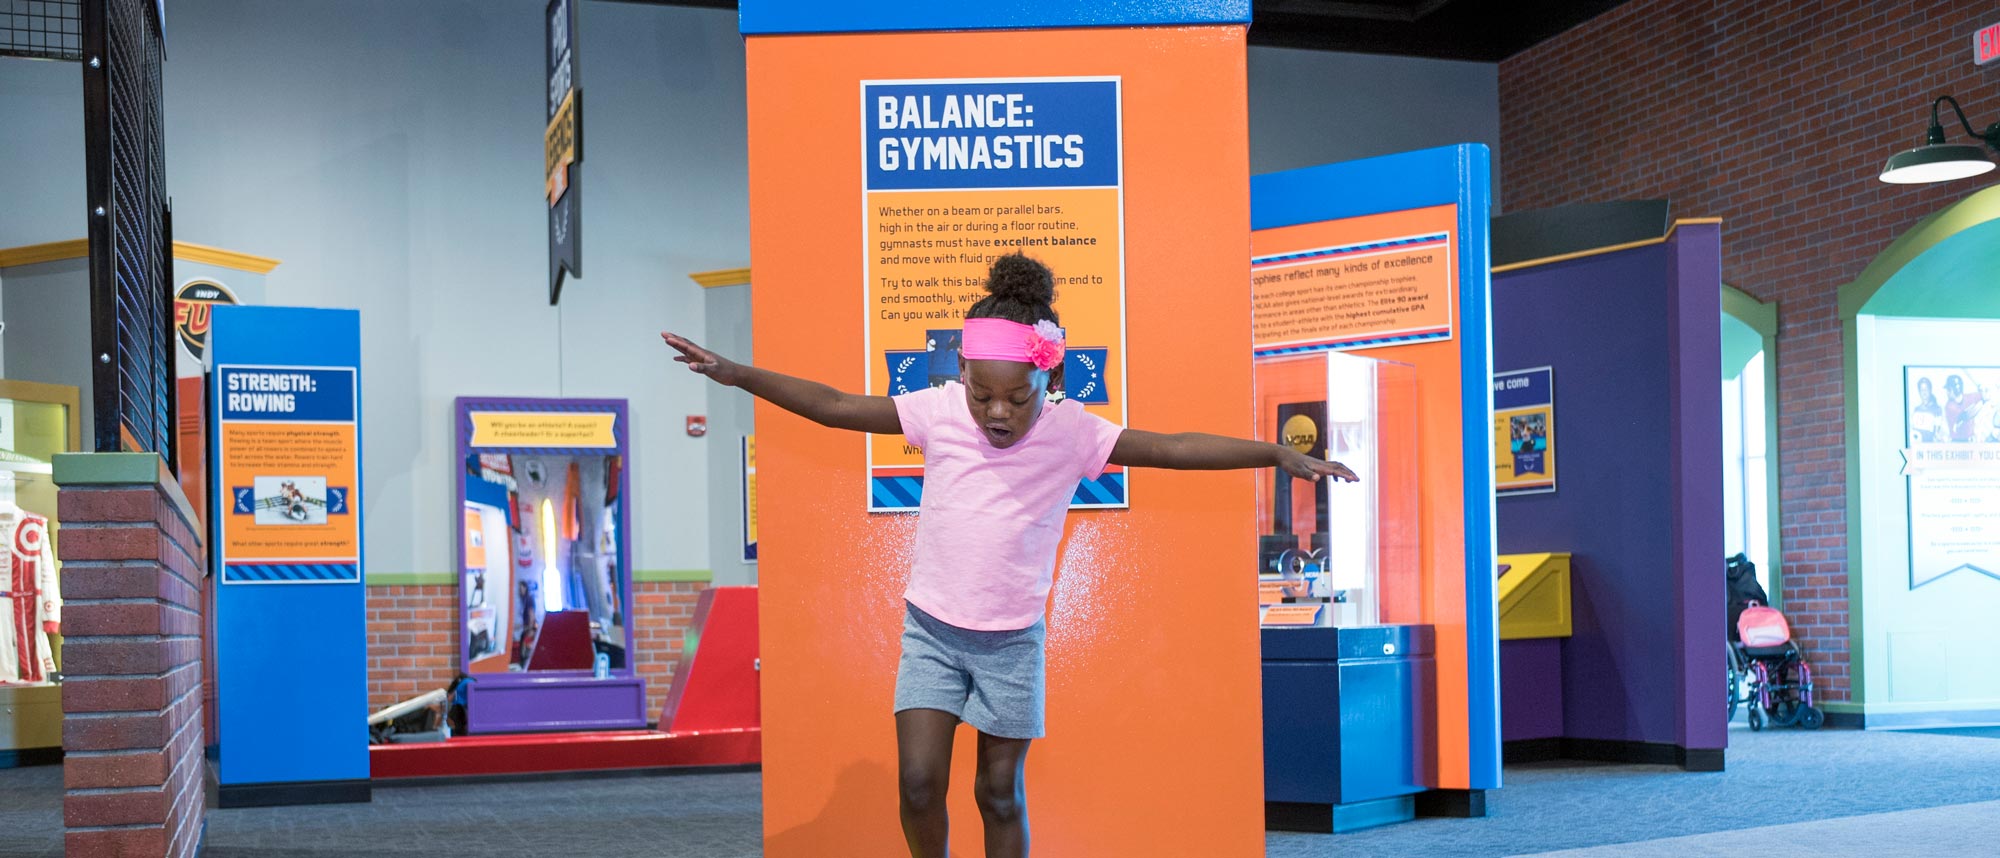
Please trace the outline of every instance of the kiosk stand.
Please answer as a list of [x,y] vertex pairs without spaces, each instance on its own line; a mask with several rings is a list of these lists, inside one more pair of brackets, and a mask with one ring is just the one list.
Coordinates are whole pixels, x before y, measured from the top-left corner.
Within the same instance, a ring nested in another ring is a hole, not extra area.
[[1259,437],[1350,467],[1360,479],[1350,484],[1327,479],[1308,483],[1274,470],[1260,489],[1260,616],[1262,624],[1265,785],[1267,828],[1333,833],[1410,819],[1416,814],[1415,797],[1435,783],[1435,634],[1420,618],[1415,368],[1329,350],[1261,359],[1256,366]]
[[1354,466],[1363,483],[1302,489],[1283,481],[1271,485],[1264,508],[1259,562],[1264,594],[1263,631],[1267,822],[1274,827],[1337,831],[1425,815],[1483,815],[1483,790],[1499,787],[1500,747],[1494,559],[1494,471],[1487,249],[1489,160],[1484,146],[1463,145],[1252,177],[1252,281],[1259,432],[1265,437]]
[[462,629],[462,669],[470,679],[466,705],[468,733],[645,728],[645,681],[635,674],[630,596],[628,413],[624,400],[459,398],[457,404]]

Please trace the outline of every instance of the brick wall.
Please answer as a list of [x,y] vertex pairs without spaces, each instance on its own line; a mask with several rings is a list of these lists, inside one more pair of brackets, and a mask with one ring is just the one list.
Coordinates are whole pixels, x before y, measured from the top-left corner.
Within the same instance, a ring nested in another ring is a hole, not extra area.
[[[368,626],[371,711],[434,689],[447,687],[457,673],[459,640],[456,586],[398,586],[369,586],[368,591]],[[647,682],[647,719],[656,719],[680,657],[682,632],[691,620],[698,593],[708,584],[685,582],[641,582],[634,584],[636,626],[634,631],[637,671]]]
[[[1972,66],[1969,37],[1980,26],[2000,19],[1990,2],[1635,0],[1499,65],[1503,211],[1522,211],[1580,202],[1667,197],[1678,215],[1724,217],[1723,274],[1725,282],[1779,307],[1778,367],[1784,600],[1788,614],[1813,656],[1821,695],[1834,702],[1850,698],[1842,344],[1836,292],[1914,222],[1982,186],[1978,181],[1911,187],[1885,185],[1874,178],[1891,152],[1921,144],[1931,99],[1949,93],[1961,100],[1978,129],[2000,118],[2000,71]],[[1953,119],[1947,139],[1970,143]]]
[[459,640],[455,602],[458,588],[451,586],[371,586],[367,587],[369,687],[369,709],[374,711],[429,691],[447,687],[457,674]]
[[64,748],[66,852],[67,856],[192,856],[197,850],[204,818],[201,631],[201,552],[176,487],[168,486],[62,487],[59,494],[61,585],[64,591]]

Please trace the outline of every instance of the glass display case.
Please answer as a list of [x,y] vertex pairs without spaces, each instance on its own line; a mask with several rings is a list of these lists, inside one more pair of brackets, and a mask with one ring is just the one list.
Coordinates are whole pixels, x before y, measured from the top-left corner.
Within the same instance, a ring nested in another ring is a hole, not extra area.
[[472,681],[466,696],[469,733],[636,728],[646,725],[644,686],[633,660],[629,509],[628,409],[624,400],[461,398],[457,401],[459,437],[457,527],[462,635],[462,668]]
[[1339,352],[1321,352],[1259,359],[1254,367],[1257,434],[1260,438],[1291,447],[1306,455],[1343,463],[1360,478],[1355,482],[1301,480],[1277,469],[1260,472],[1258,484],[1258,553],[1255,559],[1260,586],[1260,619],[1265,626],[1332,627],[1419,622],[1416,380],[1413,366]]
[[5,562],[0,571],[0,755],[60,747],[62,727],[61,692],[61,597],[55,548],[58,493],[51,477],[54,455],[77,450],[80,444],[79,390],[75,387],[0,380],[0,546],[4,546]]

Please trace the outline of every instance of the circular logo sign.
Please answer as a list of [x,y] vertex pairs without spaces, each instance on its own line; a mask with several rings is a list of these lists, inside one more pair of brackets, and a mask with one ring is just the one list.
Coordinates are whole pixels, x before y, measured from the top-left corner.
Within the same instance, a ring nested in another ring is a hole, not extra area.
[[208,334],[212,325],[212,307],[217,304],[237,304],[237,299],[227,287],[219,282],[203,279],[196,279],[185,282],[175,295],[176,328],[183,344],[198,361],[204,357]]
[[1299,453],[1311,453],[1319,438],[1318,427],[1312,419],[1302,414],[1295,414],[1286,421],[1282,428],[1284,442]]

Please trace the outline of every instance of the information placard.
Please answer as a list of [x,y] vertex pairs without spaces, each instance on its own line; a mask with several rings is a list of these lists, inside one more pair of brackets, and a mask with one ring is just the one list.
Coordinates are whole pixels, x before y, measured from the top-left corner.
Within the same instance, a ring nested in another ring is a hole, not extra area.
[[1913,366],[1905,368],[1906,446],[1902,452],[1907,486],[1910,589],[1914,590],[1959,571],[1972,571],[2000,579],[2000,404],[1987,400],[1990,392],[2000,391],[2000,367],[1951,367]]
[[360,533],[354,510],[360,502],[356,370],[352,367],[219,365],[215,374],[218,438],[217,481],[228,494],[228,510],[219,523],[224,584],[296,584],[353,582],[359,579]]
[[[864,295],[868,391],[891,397],[958,379],[958,339],[965,312],[982,297],[985,272],[996,257],[1020,251],[1047,264],[1055,274],[1057,310],[1068,335],[1064,395],[1116,424],[1126,423],[1121,89],[1118,77],[863,81],[861,85],[865,176]],[[871,512],[916,510],[922,494],[922,451],[899,436],[873,435],[867,438]],[[1073,507],[1124,507],[1129,501],[1124,469],[1109,468],[1101,478],[1079,484]]]
[[1556,491],[1556,454],[1552,368],[1542,368],[1496,373],[1493,383],[1496,490],[1499,496]]
[[1330,349],[1347,350],[1452,338],[1456,205],[1444,205],[1253,231],[1252,242],[1253,345],[1257,357]]

